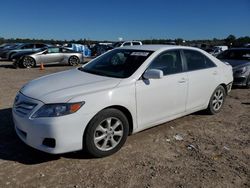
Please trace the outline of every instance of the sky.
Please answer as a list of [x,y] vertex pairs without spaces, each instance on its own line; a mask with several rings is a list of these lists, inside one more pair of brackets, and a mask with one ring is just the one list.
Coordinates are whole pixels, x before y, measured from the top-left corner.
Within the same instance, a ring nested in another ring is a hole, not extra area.
[[26,38],[47,39],[70,40],[86,39],[99,40],[109,40],[116,41],[120,36],[125,40],[130,40],[135,39],[139,40],[156,38],[171,39],[182,38],[186,40],[202,39],[225,38],[232,33],[235,37],[250,36],[250,0],[147,0],[56,0],[1,0],[0,9],[0,37],[9,38]]

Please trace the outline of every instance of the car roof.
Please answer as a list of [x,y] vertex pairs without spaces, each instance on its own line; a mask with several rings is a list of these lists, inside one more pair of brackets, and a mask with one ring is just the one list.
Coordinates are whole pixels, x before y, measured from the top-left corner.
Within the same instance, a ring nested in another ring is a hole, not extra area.
[[178,49],[185,49],[200,50],[200,49],[193,47],[182,46],[176,45],[137,45],[135,46],[130,46],[120,47],[123,49],[139,50],[154,51],[163,50],[176,49],[180,48]]
[[227,50],[235,50],[233,51],[240,50],[250,50],[250,48],[231,48]]

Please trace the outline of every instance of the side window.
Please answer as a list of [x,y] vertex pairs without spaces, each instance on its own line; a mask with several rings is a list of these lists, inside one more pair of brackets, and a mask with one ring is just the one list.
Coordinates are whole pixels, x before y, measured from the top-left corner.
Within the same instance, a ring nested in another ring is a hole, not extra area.
[[182,72],[182,63],[181,59],[180,52],[176,50],[172,51],[167,51],[161,54],[157,57],[156,58],[150,65],[148,69],[158,69],[162,70],[164,75],[167,75],[174,74]]
[[43,44],[35,44],[35,48],[42,48],[46,46]]
[[250,50],[238,50],[238,54],[236,59],[241,60],[250,60]]
[[49,48],[48,51],[48,53],[59,53],[60,51],[60,49],[58,48]]
[[60,52],[65,53],[69,53],[70,51],[70,50],[63,48],[62,49],[61,47]]
[[183,50],[186,58],[187,67],[188,71],[199,70],[199,69],[203,69],[215,66],[211,60],[209,59],[204,55],[197,51],[191,50]]
[[122,45],[125,46],[131,46],[131,43],[130,42],[126,42]]
[[205,57],[206,65],[207,68],[217,67],[216,66],[212,60],[211,60],[207,57]]
[[32,49],[34,46],[34,44],[28,44],[24,45],[21,49]]
[[138,42],[132,42],[133,45],[140,45],[140,43]]

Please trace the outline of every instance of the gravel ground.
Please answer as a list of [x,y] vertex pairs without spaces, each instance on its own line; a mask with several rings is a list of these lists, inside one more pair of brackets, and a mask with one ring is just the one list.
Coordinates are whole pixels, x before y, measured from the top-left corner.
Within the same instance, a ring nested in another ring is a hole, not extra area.
[[7,62],[0,62],[0,179],[0,187],[127,187],[208,187],[250,187],[250,90],[237,88],[232,90],[226,101],[223,110],[219,114],[212,116],[199,112],[155,127],[129,137],[124,147],[117,153],[109,157],[98,159],[94,159],[83,152],[77,152],[60,155],[50,155],[35,150],[27,146],[19,140],[14,131],[11,114],[11,108],[16,92],[28,81],[43,75],[73,68],[68,66],[50,66],[41,71],[39,68],[25,69],[15,69],[11,68],[11,63]]

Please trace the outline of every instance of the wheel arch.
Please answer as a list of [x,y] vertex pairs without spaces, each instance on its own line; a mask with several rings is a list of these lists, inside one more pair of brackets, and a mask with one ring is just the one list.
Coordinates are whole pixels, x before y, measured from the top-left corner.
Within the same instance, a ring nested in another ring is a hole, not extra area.
[[9,53],[8,58],[10,60],[12,56],[13,55],[17,53],[16,51],[13,51]]
[[34,67],[37,66],[37,60],[33,57],[29,55],[25,55],[20,58],[19,59],[21,60],[21,64],[23,64],[23,61],[25,57],[28,57],[34,60]]
[[225,89],[226,95],[228,94],[227,87],[228,86],[224,83],[219,83],[221,84],[217,84],[219,85],[214,89],[210,95],[210,97],[208,101],[205,106],[206,106],[206,109],[208,107],[210,99],[211,99],[212,95],[217,88],[217,87],[221,86]]
[[131,113],[126,107],[119,105],[112,105],[114,106],[110,106],[103,109],[104,110],[110,108],[116,109],[120,111],[127,117],[129,124],[129,135],[131,135],[133,131],[134,126],[133,125],[133,118]]
[[125,115],[128,120],[129,126],[129,135],[131,135],[133,131],[134,126],[133,123],[133,118],[131,113],[126,107],[119,105],[113,105],[106,107],[97,112],[90,120],[87,125],[84,131],[83,136],[84,137],[85,137],[86,131],[85,131],[91,121],[97,114],[106,109],[111,109],[109,108],[115,109],[120,111]]
[[228,92],[227,85],[224,83],[219,84],[225,89],[226,94],[228,94]]

